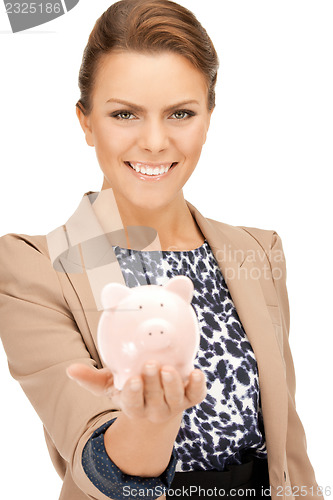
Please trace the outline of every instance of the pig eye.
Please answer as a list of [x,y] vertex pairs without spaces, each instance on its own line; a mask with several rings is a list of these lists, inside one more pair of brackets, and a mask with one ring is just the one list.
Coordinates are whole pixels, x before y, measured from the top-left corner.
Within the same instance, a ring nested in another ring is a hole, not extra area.
[[162,308],[164,304],[161,303],[162,304],[160,304]]
[[139,305],[139,307],[141,310],[143,306],[141,305]]

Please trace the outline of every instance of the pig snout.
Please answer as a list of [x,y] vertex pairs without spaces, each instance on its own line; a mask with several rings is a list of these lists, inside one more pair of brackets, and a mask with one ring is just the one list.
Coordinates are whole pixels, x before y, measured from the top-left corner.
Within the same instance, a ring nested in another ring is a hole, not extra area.
[[139,341],[143,347],[152,350],[156,350],[163,349],[171,345],[172,341],[173,333],[173,328],[171,324],[167,321],[162,319],[150,319],[141,323],[138,328]]

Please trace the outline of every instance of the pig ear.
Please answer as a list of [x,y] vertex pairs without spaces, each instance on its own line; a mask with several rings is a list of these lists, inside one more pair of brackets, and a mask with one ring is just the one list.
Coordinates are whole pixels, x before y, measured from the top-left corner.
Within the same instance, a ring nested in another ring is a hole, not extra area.
[[191,303],[194,287],[193,283],[190,278],[180,275],[172,278],[163,286],[169,291],[175,293],[181,297],[184,300],[189,303]]
[[109,283],[102,288],[101,296],[101,300],[103,309],[107,309],[111,308],[116,307],[121,300],[125,298],[131,294],[131,289],[122,284],[116,283]]

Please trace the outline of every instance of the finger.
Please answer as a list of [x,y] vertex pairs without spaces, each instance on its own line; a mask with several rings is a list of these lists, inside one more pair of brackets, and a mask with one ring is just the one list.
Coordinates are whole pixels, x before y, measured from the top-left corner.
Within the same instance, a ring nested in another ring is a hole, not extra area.
[[113,377],[111,371],[107,368],[99,369],[83,364],[76,363],[69,366],[66,370],[67,375],[72,379],[76,381],[79,385],[85,388],[91,392],[96,395],[106,395],[107,393],[113,385]]
[[188,408],[195,405],[200,403],[207,395],[207,389],[205,377],[204,373],[198,369],[194,369],[189,376],[189,380],[185,388],[185,396],[187,407]]
[[152,361],[146,363],[143,370],[144,392],[144,399],[146,406],[154,407],[158,407],[165,404],[163,388],[161,384],[159,369],[157,363]]
[[164,365],[161,370],[162,383],[164,391],[164,397],[166,402],[169,407],[173,412],[182,411],[184,408],[184,384],[180,375],[178,371],[172,366]]
[[134,418],[139,418],[144,416],[144,406],[143,383],[141,377],[133,377],[127,380],[123,388],[121,396],[121,408],[129,417]]

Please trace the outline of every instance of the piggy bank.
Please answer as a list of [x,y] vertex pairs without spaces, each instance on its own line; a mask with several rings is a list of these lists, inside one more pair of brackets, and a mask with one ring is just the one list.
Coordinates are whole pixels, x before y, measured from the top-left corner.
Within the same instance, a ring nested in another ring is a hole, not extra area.
[[120,391],[129,377],[142,373],[144,363],[149,360],[154,360],[160,364],[172,364],[178,371],[185,382],[193,367],[193,363],[199,346],[200,333],[197,318],[191,303],[194,288],[191,280],[185,276],[177,276],[172,278],[164,285],[146,285],[130,288],[118,283],[109,283],[102,289],[101,298],[103,309],[98,326],[97,341],[100,354],[105,365],[112,371],[114,378],[114,386]]

